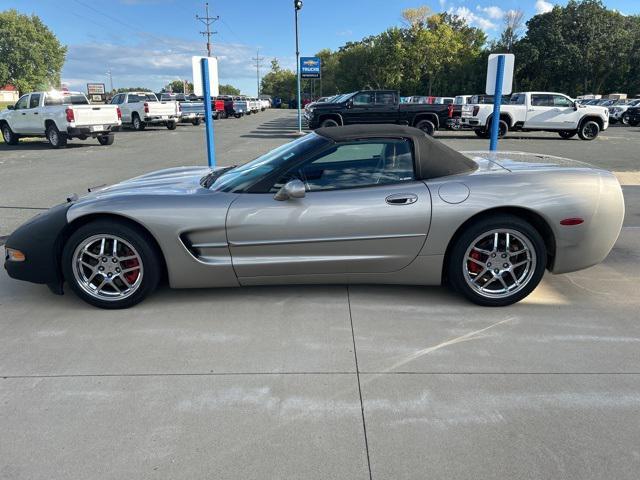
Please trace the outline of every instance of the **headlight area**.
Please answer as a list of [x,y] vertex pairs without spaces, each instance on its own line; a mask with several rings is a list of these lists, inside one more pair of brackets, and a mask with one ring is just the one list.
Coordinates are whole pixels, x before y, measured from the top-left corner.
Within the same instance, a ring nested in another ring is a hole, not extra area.
[[21,251],[16,249],[10,248],[6,248],[5,254],[5,258],[7,261],[16,262],[23,262],[27,259],[26,258],[25,254]]

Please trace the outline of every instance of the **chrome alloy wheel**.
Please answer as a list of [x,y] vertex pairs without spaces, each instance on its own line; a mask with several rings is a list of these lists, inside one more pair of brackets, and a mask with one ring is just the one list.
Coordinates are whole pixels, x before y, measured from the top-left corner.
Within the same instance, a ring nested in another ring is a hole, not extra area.
[[137,291],[141,284],[144,271],[141,256],[131,244],[118,236],[103,234],[89,237],[80,243],[74,251],[72,269],[77,284],[87,293],[97,299],[108,301],[116,301],[129,297]]
[[480,295],[489,298],[503,298],[508,297],[524,288],[530,281],[536,268],[536,254],[532,242],[522,233],[508,229],[495,229],[482,234],[475,238],[466,251],[462,266],[466,283]]

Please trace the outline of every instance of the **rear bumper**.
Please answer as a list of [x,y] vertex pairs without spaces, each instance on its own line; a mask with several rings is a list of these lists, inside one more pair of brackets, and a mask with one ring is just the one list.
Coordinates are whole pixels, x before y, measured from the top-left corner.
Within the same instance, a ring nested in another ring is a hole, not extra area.
[[99,130],[93,130],[94,126],[85,126],[67,127],[67,134],[71,137],[77,137],[81,136],[94,137],[116,131],[121,126],[118,124],[108,124],[106,125],[102,125],[103,128]]

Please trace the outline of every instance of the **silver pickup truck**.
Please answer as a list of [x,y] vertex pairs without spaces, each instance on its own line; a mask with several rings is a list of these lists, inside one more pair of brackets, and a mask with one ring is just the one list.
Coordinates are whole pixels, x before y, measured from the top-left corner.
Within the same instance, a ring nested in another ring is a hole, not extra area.
[[160,100],[163,101],[175,101],[179,103],[181,110],[179,120],[180,123],[191,123],[197,126],[202,122],[205,116],[205,108],[203,102],[181,93],[162,93]]

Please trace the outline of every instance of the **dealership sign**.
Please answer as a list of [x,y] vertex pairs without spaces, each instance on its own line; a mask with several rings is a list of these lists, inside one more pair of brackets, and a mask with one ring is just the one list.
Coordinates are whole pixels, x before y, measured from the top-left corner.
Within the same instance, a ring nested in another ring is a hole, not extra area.
[[88,95],[104,95],[105,93],[105,84],[103,83],[87,83],[87,91]]
[[321,59],[318,57],[300,57],[300,68],[301,78],[316,79],[321,77]]

